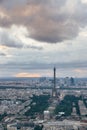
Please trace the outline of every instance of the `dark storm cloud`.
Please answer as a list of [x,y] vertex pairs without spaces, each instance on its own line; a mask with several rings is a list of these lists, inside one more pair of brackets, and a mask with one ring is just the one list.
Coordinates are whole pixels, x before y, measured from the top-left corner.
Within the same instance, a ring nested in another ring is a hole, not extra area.
[[2,0],[0,0],[0,3],[4,1]]
[[0,0],[0,4],[2,4],[5,8],[10,9],[11,9],[15,6],[17,6],[21,4],[22,5],[26,4],[27,2],[27,0],[14,0],[16,1],[12,0]]
[[5,0],[2,2],[1,0],[1,8],[2,12],[6,13],[7,16],[9,16],[9,17],[5,17],[0,20],[1,27],[2,25],[7,26],[13,24],[24,25],[28,28],[29,32],[29,37],[30,37],[36,40],[45,42],[52,43],[63,42],[61,41],[72,39],[78,36],[79,30],[81,28],[85,27],[87,24],[87,5],[82,3],[81,0],[76,0],[72,1],[68,0],[30,0],[27,1],[27,0],[18,0],[14,1],[14,0]]

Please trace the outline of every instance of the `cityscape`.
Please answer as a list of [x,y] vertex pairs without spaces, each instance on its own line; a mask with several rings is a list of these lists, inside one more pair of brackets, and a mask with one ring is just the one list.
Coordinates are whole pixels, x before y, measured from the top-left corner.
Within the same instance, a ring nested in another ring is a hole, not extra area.
[[87,0],[0,0],[0,130],[87,130]]
[[54,66],[53,73],[53,77],[29,78],[13,78],[9,80],[7,79],[0,80],[0,129],[2,130],[6,129],[7,130],[86,130],[87,128],[87,79],[81,78],[77,78],[77,79],[72,77],[58,78],[56,76],[56,69]]

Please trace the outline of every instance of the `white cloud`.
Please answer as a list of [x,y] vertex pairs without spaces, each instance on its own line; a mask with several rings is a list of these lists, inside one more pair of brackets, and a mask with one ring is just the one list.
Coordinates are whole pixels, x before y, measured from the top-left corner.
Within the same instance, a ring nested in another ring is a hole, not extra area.
[[83,4],[84,3],[87,4],[87,0],[81,0]]
[[9,28],[0,27],[0,45],[9,47],[10,49],[10,47],[13,48],[25,48],[38,49],[39,50],[44,48],[39,44],[38,45],[38,42],[36,46],[36,41],[34,45],[34,40],[28,37],[29,35],[28,31],[26,27],[20,25],[20,26],[13,25]]
[[58,74],[57,74],[59,77],[64,76],[79,76],[78,72],[79,74],[80,72],[80,76],[86,76],[87,74],[87,73],[82,74],[81,72],[85,70],[87,65],[87,7],[86,0],[76,0],[72,1],[68,0],[33,0],[29,0],[27,4],[27,0],[3,0],[0,4],[0,52],[1,50],[0,57],[0,67],[1,77],[4,73],[4,75],[9,75],[24,74],[25,76],[29,73],[32,74],[34,70],[36,74],[37,73],[38,73],[43,76],[43,75],[52,76],[52,73],[50,73],[51,70],[55,65],[58,69]]

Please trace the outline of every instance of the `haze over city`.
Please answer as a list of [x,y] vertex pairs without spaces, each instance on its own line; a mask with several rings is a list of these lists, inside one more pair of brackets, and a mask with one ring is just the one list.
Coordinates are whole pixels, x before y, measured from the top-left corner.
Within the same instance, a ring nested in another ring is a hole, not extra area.
[[77,77],[87,77],[87,0],[0,0],[0,77],[34,77],[49,76],[49,77],[53,76],[53,75],[52,69],[55,65],[57,69],[57,76],[60,77],[72,76]]

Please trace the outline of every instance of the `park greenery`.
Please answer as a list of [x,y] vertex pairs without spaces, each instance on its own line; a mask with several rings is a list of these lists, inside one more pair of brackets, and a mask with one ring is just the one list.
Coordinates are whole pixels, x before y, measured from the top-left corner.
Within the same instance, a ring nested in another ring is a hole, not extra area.
[[64,112],[65,114],[65,116],[70,116],[72,112],[73,105],[73,103],[75,108],[76,106],[76,111],[79,116],[80,114],[80,110],[79,109],[78,102],[80,99],[80,97],[76,97],[73,95],[66,95],[62,101],[57,105],[54,111],[54,112],[57,116],[59,113],[60,112]]
[[50,96],[48,95],[41,95],[37,96],[35,94],[32,98],[32,103],[30,105],[30,109],[24,114],[27,116],[32,116],[43,113],[43,111],[47,109],[49,105],[49,100]]
[[42,130],[43,128],[43,126],[36,125],[34,129],[35,130]]
[[0,115],[0,120],[1,122],[3,118],[7,116],[7,114],[5,113],[1,114]]

